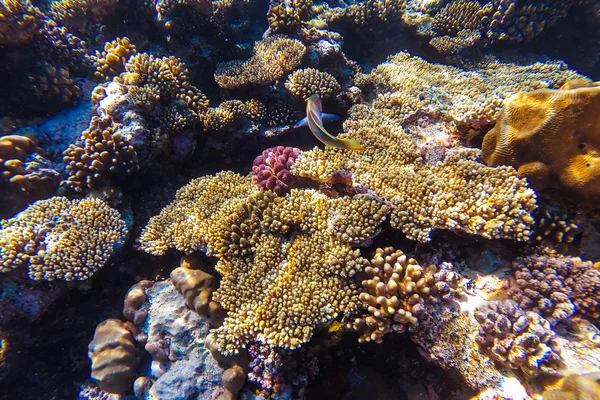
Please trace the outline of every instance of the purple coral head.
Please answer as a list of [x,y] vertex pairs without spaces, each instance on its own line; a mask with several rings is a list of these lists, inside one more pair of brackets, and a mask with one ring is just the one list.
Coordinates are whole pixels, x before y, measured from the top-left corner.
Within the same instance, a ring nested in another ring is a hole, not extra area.
[[289,170],[300,153],[299,149],[291,147],[277,146],[278,147],[269,148],[263,151],[262,154],[255,158],[253,165],[253,182],[259,186],[263,191],[270,190],[276,193],[277,195],[282,196],[288,193],[295,183],[295,179]]

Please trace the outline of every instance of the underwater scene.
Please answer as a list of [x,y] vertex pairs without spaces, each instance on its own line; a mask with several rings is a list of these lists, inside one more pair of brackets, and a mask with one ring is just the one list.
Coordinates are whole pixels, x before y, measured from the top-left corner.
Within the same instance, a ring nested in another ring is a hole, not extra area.
[[600,400],[600,0],[1,0],[0,21],[0,400]]

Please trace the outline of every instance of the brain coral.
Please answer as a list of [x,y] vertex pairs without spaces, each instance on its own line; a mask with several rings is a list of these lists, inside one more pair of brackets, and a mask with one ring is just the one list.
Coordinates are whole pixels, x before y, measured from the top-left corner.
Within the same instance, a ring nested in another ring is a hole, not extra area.
[[88,279],[97,269],[102,267],[114,251],[115,246],[123,243],[127,233],[125,222],[120,218],[120,214],[100,199],[69,200],[63,197],[54,197],[50,199],[37,201],[15,217],[7,220],[0,220],[0,272],[6,272],[19,267],[28,267],[30,278],[36,280],[50,280],[59,279],[68,281]]
[[519,175],[527,178],[533,186],[539,189],[550,187],[557,187],[574,196],[570,196],[578,201],[600,197],[600,112],[600,85],[581,79],[566,84],[558,90],[543,89],[530,92],[518,93],[506,99],[495,127],[485,135],[482,147],[482,157],[488,165],[511,165],[518,169]]
[[255,43],[252,57],[246,61],[233,61],[218,65],[215,74],[215,79],[220,86],[224,88],[231,89],[236,88],[250,84],[263,85],[267,85],[280,78],[286,73],[291,71],[299,66],[306,50],[305,46],[298,40],[287,38],[281,35],[275,35]]
[[179,191],[175,201],[149,222],[140,239],[143,249],[154,254],[163,254],[170,246],[189,252],[207,247],[209,254],[218,256],[217,270],[222,276],[220,288],[212,295],[229,313],[223,324],[215,333],[215,343],[222,353],[236,353],[251,340],[256,339],[271,346],[296,348],[309,339],[315,326],[330,320],[339,313],[347,314],[356,307],[356,287],[351,277],[366,263],[352,247],[375,235],[379,225],[390,211],[389,206],[379,198],[369,195],[358,195],[332,199],[316,191],[293,189],[287,197],[277,197],[273,192],[260,192],[250,179],[228,172],[195,180]]

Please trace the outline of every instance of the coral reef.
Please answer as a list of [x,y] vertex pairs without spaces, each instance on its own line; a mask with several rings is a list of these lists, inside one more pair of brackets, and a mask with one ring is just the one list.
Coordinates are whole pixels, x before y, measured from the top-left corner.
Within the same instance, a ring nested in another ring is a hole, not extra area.
[[221,87],[229,89],[237,88],[251,84],[260,85],[267,85],[282,77],[288,72],[292,71],[299,66],[306,50],[305,46],[298,40],[287,38],[281,35],[275,35],[255,43],[252,57],[246,61],[232,61],[218,65],[215,74],[215,80]]
[[271,0],[269,3],[269,8],[267,15],[270,31],[273,33],[296,33],[310,18],[313,11],[313,4],[312,0],[293,0],[289,1],[279,0]]
[[306,101],[312,94],[318,94],[321,98],[325,100],[336,95],[340,90],[341,87],[334,77],[330,74],[313,68],[304,68],[296,71],[289,76],[285,84],[285,86],[290,92],[304,101]]
[[400,251],[389,247],[384,249],[378,248],[375,253],[374,257],[364,271],[368,279],[362,281],[363,290],[360,294],[359,298],[368,311],[368,316],[355,319],[350,326],[361,333],[359,341],[374,341],[381,344],[384,335],[393,331],[398,332],[403,332],[408,328],[414,330],[419,324],[419,319],[423,317],[430,305],[443,301],[449,301],[455,294],[460,278],[451,270],[451,266],[446,265],[421,267],[414,258],[409,258]]
[[124,69],[125,65],[130,57],[136,54],[136,47],[131,42],[129,38],[125,37],[123,38],[116,38],[115,40],[104,43],[104,49],[102,52],[96,51],[96,70],[95,75],[100,78],[107,79],[120,74]]
[[269,190],[273,191],[280,196],[287,194],[295,184],[295,179],[289,171],[301,151],[297,148],[278,146],[278,147],[266,149],[261,155],[255,158],[252,169],[253,171],[252,181],[263,190]]
[[555,334],[547,321],[534,312],[525,312],[515,302],[507,301],[506,302],[488,303],[476,311],[475,316],[480,325],[479,335],[476,340],[488,353],[494,360],[512,369],[520,369],[529,376],[536,376],[542,373],[552,375],[559,375],[560,363],[560,348],[555,338]]
[[121,245],[125,240],[127,232],[126,225],[117,211],[109,207],[103,200],[95,199],[69,200],[63,197],[54,197],[50,199],[37,201],[15,217],[7,220],[0,220],[0,272],[5,272],[21,267],[27,267],[32,280],[83,280],[89,278],[97,269],[101,268],[112,254],[116,246]]
[[[379,25],[393,26],[401,21],[405,8],[405,0],[367,0],[344,7],[337,7],[327,10],[319,16],[329,24],[335,23],[339,21],[348,21],[360,28],[371,28],[377,27]],[[368,29],[364,30],[368,33]]]
[[[557,187],[566,192],[575,194],[574,199],[580,200],[597,198],[600,194],[599,132],[597,128],[600,122],[597,111],[600,106],[600,87],[589,80],[570,81],[557,90],[544,89],[515,94],[505,100],[504,105],[494,128],[486,134],[482,147],[482,158],[489,165],[510,165],[517,168],[520,176],[527,177],[532,186],[540,190],[549,187]],[[532,147],[538,150],[531,152]]]
[[0,45],[7,46],[13,46],[23,44],[27,42],[37,34],[38,27],[43,24],[43,15],[41,11],[27,0],[6,0],[0,6]]
[[542,395],[543,400],[561,400],[592,399],[596,398],[600,392],[600,384],[598,381],[600,378],[600,374],[596,373],[590,373],[581,375],[573,374],[568,376],[563,379],[559,388],[547,390]]

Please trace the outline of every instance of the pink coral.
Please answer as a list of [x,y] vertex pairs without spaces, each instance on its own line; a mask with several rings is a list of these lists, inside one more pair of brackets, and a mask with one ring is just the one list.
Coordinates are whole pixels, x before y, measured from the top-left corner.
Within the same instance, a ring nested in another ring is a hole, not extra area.
[[276,147],[267,149],[259,156],[255,158],[253,165],[253,174],[252,181],[256,184],[263,190],[271,190],[280,196],[284,195],[289,192],[295,181],[290,171],[293,164],[300,153],[299,149],[291,147],[278,146]]

